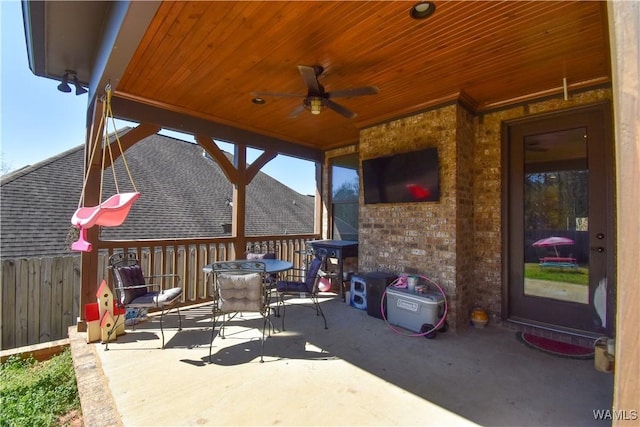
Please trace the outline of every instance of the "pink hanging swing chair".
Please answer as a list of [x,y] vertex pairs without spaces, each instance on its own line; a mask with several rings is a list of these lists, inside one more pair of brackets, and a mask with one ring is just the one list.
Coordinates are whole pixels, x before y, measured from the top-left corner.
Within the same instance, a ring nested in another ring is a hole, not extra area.
[[[125,221],[133,204],[141,195],[136,188],[126,161],[115,125],[111,108],[111,87],[107,84],[106,91],[106,98],[103,104],[103,112],[99,129],[104,127],[102,158],[100,184],[100,197],[98,206],[82,207],[90,169],[88,167],[85,175],[80,200],[77,209],[71,219],[71,225],[79,230],[79,239],[71,244],[71,250],[87,252],[92,251],[92,245],[87,240],[87,229],[96,226],[114,227],[119,226]],[[130,181],[134,191],[130,192],[120,193],[116,176],[113,154],[109,140],[108,119],[112,121],[116,140]],[[117,192],[102,203],[102,198],[106,152],[104,148],[108,148],[111,161],[113,177]],[[100,139],[96,134],[89,164],[92,164]]]

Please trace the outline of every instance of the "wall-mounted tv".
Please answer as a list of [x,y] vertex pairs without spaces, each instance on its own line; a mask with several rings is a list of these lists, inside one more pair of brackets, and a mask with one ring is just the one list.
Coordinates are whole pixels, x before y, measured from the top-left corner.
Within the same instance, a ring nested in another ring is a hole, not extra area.
[[386,203],[401,203],[435,201],[440,200],[438,151],[437,147],[417,151],[370,159],[362,160],[362,175],[365,204]]

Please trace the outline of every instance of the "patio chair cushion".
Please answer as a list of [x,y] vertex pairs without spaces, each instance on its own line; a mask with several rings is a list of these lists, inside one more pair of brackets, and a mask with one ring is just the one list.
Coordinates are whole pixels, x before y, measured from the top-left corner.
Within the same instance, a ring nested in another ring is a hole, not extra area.
[[142,295],[135,298],[128,304],[129,307],[136,308],[149,307],[154,306],[160,308],[174,303],[182,294],[182,288],[176,287],[159,292],[155,291],[151,292],[146,292]]
[[[269,252],[265,253],[247,253],[246,255],[246,259],[255,261],[256,260],[272,259],[276,260],[276,254],[272,252]],[[269,282],[274,284],[277,278],[277,274],[273,273],[268,276],[270,280]]]
[[275,289],[279,292],[310,292],[305,282],[295,281],[278,281]]
[[[129,266],[125,266],[117,268],[117,273],[119,276],[119,286],[124,288],[134,286],[145,285],[145,279],[141,267],[138,265],[133,265]],[[122,290],[120,300],[122,304],[127,305],[136,298],[145,295],[148,291],[146,286]]]
[[307,288],[309,292],[313,292],[317,277],[321,266],[323,262],[321,259],[316,257],[311,261],[309,268],[306,278],[305,283]]
[[272,259],[276,259],[275,253],[247,253],[247,260],[255,260]]
[[314,292],[314,288],[319,271],[323,261],[316,257],[312,261],[307,272],[304,282],[298,281],[278,281],[276,285],[276,290],[279,292],[307,292],[311,293]]
[[263,301],[263,282],[262,277],[259,273],[239,274],[228,274],[222,273],[217,275],[217,280],[220,294],[219,299],[219,306],[221,311],[226,312],[235,312],[239,311],[258,312],[262,311]]

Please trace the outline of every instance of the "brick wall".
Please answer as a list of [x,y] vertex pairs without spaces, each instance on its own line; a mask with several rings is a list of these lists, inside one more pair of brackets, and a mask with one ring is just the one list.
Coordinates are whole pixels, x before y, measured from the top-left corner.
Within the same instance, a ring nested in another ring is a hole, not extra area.
[[457,117],[456,124],[456,155],[455,159],[456,169],[455,198],[454,202],[456,207],[456,225],[455,229],[456,243],[456,260],[455,269],[456,273],[455,292],[455,299],[452,304],[455,311],[448,316],[448,321],[454,328],[465,327],[469,325],[469,313],[472,309],[474,304],[474,270],[475,266],[474,257],[474,242],[472,237],[474,232],[473,213],[473,171],[475,120],[474,115],[464,108],[458,106],[456,110]]
[[[464,310],[461,305],[467,297],[460,292],[463,286],[457,287],[460,273],[458,266],[468,264],[469,245],[458,240],[458,227],[466,214],[471,222],[470,189],[470,172],[461,170],[458,164],[458,157],[462,155],[467,163],[471,161],[472,139],[461,143],[460,139],[472,136],[467,115],[460,113],[458,105],[450,105],[361,131],[359,148],[361,160],[397,153],[409,152],[431,147],[438,147],[440,175],[440,202],[430,202],[394,204],[363,204],[363,191],[360,195],[359,270],[364,272],[380,270],[398,273],[423,274],[442,286],[449,297],[449,323],[454,328],[460,323],[458,319]],[[459,118],[462,122],[463,132],[458,132]],[[468,206],[458,211],[460,203]]]
[[502,205],[501,168],[502,126],[504,121],[611,99],[610,89],[599,89],[571,95],[568,101],[558,98],[531,102],[507,109],[476,116],[460,105],[449,105],[362,130],[359,147],[360,160],[437,146],[439,152],[441,201],[437,202],[364,205],[362,190],[360,197],[359,261],[358,270],[364,272],[377,270],[411,274],[419,273],[430,277],[446,290],[450,305],[449,323],[452,329],[468,327],[470,310],[477,305],[487,309],[493,321],[499,321],[503,311],[502,250]]

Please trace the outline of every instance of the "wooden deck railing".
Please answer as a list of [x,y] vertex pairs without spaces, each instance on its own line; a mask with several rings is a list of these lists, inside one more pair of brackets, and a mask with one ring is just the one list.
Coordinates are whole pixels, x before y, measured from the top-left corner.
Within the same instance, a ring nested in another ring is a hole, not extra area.
[[[0,294],[0,334],[0,349],[8,349],[66,338],[69,326],[75,325],[81,312],[80,301],[80,255],[69,255],[58,257],[7,259],[2,261],[2,288]],[[234,238],[201,238],[196,239],[143,240],[131,241],[101,241],[95,246],[99,253],[98,274],[95,285],[96,289],[102,278],[111,284],[108,267],[108,258],[111,254],[122,251],[136,252],[146,275],[177,274],[181,277],[180,286],[184,288],[182,306],[210,301],[208,280],[202,270],[203,266],[212,262],[228,260],[234,243]],[[302,268],[304,260],[305,241],[320,238],[316,235],[288,235],[284,236],[268,236],[246,237],[247,245],[258,245],[275,250],[278,258],[293,262],[295,268]],[[174,285],[169,281],[160,283],[165,289]]]

